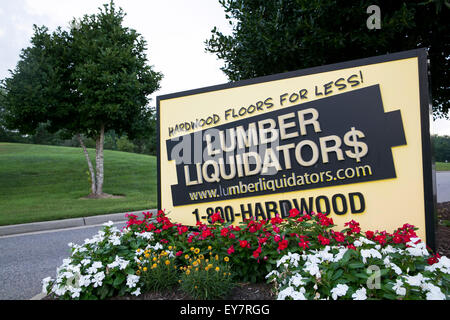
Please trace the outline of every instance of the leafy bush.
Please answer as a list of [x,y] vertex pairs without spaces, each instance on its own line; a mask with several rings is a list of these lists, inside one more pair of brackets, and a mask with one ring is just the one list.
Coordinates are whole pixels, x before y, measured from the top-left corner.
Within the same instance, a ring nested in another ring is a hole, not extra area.
[[56,280],[49,277],[43,280],[43,291],[61,299],[104,299],[108,297],[130,293],[136,295],[140,294],[139,276],[136,275],[137,265],[135,253],[136,249],[147,246],[152,237],[152,233],[143,233],[135,234],[128,229],[121,232],[109,222],[105,224],[103,229],[91,239],[86,239],[83,245],[69,244],[72,252],[71,257],[64,260],[62,265],[57,270]]
[[277,216],[267,220],[246,220],[237,226],[225,222],[219,213],[212,214],[209,225],[198,223],[195,229],[172,222],[162,210],[154,218],[151,213],[145,213],[142,221],[135,215],[128,215],[128,223],[122,232],[108,224],[92,239],[87,239],[82,246],[72,245],[72,254],[58,270],[56,279],[44,278],[44,291],[62,299],[102,299],[117,295],[131,294],[140,295],[142,290],[158,290],[172,286],[178,281],[181,289],[198,299],[215,299],[224,297],[233,286],[235,281],[272,281],[280,299],[448,299],[450,288],[450,262],[448,258],[431,255],[427,247],[416,235],[414,226],[406,224],[391,233],[384,231],[362,231],[358,223],[352,220],[345,224],[345,228],[337,233],[332,219],[322,214],[302,214],[296,209],[291,209],[289,217],[284,219]]
[[234,284],[230,266],[228,265],[229,257],[224,257],[223,261],[218,255],[214,255],[210,250],[208,255],[199,254],[200,250],[199,248],[193,248],[193,255],[186,254],[184,257],[188,262],[187,266],[181,267],[183,273],[179,282],[182,290],[190,295],[195,299],[217,299],[226,297],[234,286]]
[[146,291],[156,291],[170,288],[177,284],[179,277],[177,271],[178,268],[174,262],[174,257],[173,252],[164,250],[160,251],[152,251],[151,249],[143,250],[138,249],[136,254],[140,255],[138,265],[139,270],[136,272],[140,275],[143,282],[143,286]]

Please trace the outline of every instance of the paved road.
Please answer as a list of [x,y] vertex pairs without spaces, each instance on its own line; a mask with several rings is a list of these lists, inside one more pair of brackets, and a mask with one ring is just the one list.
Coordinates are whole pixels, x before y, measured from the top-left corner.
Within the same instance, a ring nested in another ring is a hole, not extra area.
[[450,201],[450,171],[441,171],[436,173],[437,197],[437,203]]
[[[84,239],[92,237],[102,226],[92,226],[90,227],[85,227],[32,234],[0,237],[0,300],[29,299],[40,293],[42,289],[41,280],[46,277],[50,276],[54,278],[56,274],[56,268],[62,264],[63,259],[67,258],[70,254],[70,249],[67,244],[71,242],[79,244],[84,243]],[[115,225],[120,229],[124,224],[120,223]]]

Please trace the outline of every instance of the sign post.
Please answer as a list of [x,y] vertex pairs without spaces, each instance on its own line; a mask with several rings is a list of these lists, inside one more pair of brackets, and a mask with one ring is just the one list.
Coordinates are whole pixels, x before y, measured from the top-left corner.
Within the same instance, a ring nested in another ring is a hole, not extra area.
[[158,163],[158,207],[165,210],[174,221],[187,225],[194,225],[199,221],[206,223],[213,213],[220,212],[226,221],[236,223],[246,218],[269,219],[277,214],[286,217],[292,207],[307,212],[320,212],[330,216],[339,227],[349,220],[359,221],[363,229],[392,231],[407,222],[419,228],[418,235],[434,249],[435,195],[429,126],[430,113],[426,49],[418,49],[398,53],[312,68],[157,97],[159,130]]

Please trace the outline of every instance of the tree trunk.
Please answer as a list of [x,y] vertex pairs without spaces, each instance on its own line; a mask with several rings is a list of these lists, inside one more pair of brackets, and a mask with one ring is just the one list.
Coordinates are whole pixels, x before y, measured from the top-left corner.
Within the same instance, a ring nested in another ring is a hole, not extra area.
[[77,134],[78,141],[79,141],[85,155],[88,165],[90,175],[91,179],[91,194],[96,196],[97,192],[96,179],[94,171],[91,160],[90,160],[88,152],[86,147],[82,139],[80,134]]
[[103,154],[104,142],[104,134],[105,128],[103,124],[102,123],[100,133],[96,140],[96,191],[95,195],[99,196],[103,195],[103,191],[104,171],[104,158]]

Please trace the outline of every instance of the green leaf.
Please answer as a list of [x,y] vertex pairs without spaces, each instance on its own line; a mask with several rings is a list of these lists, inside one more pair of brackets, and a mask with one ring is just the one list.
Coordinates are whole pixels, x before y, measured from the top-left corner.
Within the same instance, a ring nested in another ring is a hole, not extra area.
[[332,277],[333,282],[334,281],[340,278],[342,275],[344,271],[342,269],[338,269],[334,274]]
[[365,267],[365,264],[364,264],[360,262],[355,262],[348,264],[348,267],[354,269],[358,268],[362,268]]

